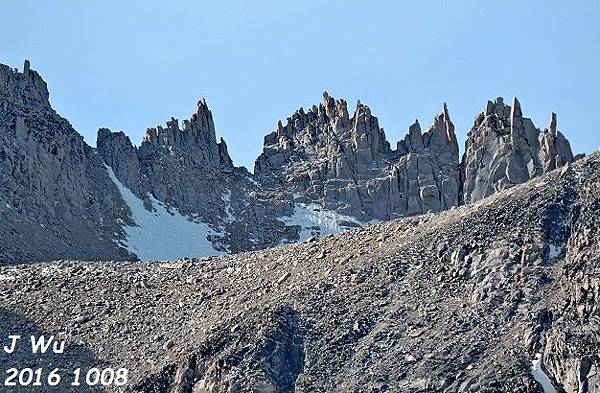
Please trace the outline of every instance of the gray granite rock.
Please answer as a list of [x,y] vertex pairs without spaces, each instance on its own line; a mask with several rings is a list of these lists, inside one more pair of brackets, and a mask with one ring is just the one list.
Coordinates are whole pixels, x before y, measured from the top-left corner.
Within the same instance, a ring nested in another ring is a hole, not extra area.
[[[552,391],[571,393],[600,393],[600,302],[600,216],[600,153],[574,163],[565,171],[555,171],[491,197],[490,202],[473,204],[437,214],[427,214],[373,225],[313,241],[214,258],[190,258],[160,263],[134,262],[49,262],[0,268],[0,335],[57,332],[67,341],[66,357],[36,355],[24,350],[10,354],[0,351],[0,364],[21,369],[25,367],[105,367],[129,369],[127,387],[101,387],[110,392],[387,392],[538,393]],[[69,385],[45,386],[44,393],[64,393]],[[546,389],[537,381],[546,376]]]
[[0,65],[0,239],[0,264],[17,262],[71,258],[100,259],[135,259],[134,255],[129,253],[118,244],[124,237],[120,222],[129,222],[128,210],[103,166],[102,160],[65,119],[59,116],[50,106],[47,86],[38,73],[30,69],[29,62],[25,61],[23,72],[18,72],[4,65]]
[[215,234],[210,239],[216,249],[225,252],[236,252],[276,245],[285,240],[298,239],[297,229],[287,227],[276,216],[292,213],[291,205],[285,200],[265,194],[244,167],[234,167],[223,138],[217,142],[213,117],[205,100],[199,102],[191,119],[182,121],[181,128],[178,120],[173,118],[166,123],[166,127],[160,126],[148,129],[139,147],[134,146],[124,133],[99,129],[97,142],[98,150],[107,165],[112,168],[116,178],[139,198],[146,201],[147,209],[153,209],[148,198],[152,197],[192,220],[208,224]]
[[[475,201],[574,161],[568,141],[558,130],[556,115],[552,113],[548,129],[539,130],[524,115],[517,99],[510,107],[500,98],[487,104],[485,111],[478,115],[469,134],[461,164],[456,134],[445,103],[424,133],[417,119],[408,129],[407,135],[392,148],[371,109],[358,101],[351,116],[346,102],[324,93],[322,102],[307,110],[300,108],[265,137],[263,151],[255,163],[254,174],[234,165],[224,140],[217,139],[214,120],[205,100],[200,101],[190,119],[181,121],[172,118],[164,125],[148,129],[138,147],[124,133],[99,129],[96,150],[87,145],[76,131],[51,108],[45,83],[26,61],[22,72],[0,66],[0,207],[0,234],[10,240],[0,246],[0,259],[9,260],[74,258],[95,259],[128,259],[136,257],[125,250],[126,227],[136,226],[133,213],[117,188],[122,185],[140,199],[148,211],[155,211],[154,201],[192,221],[206,224],[210,229],[209,240],[217,252],[236,252],[263,248],[304,238],[302,229],[318,235],[323,220],[334,221],[335,231],[371,222],[440,211]],[[116,185],[107,167],[115,174]],[[311,206],[309,214],[301,209]]]
[[514,98],[512,107],[505,104],[501,97],[493,101],[489,101],[484,112],[478,115],[468,137],[462,163],[464,174],[463,194],[465,203],[477,201],[496,192],[526,181],[573,161],[573,155],[568,141],[556,128],[556,114],[552,114],[549,129],[541,130],[535,127],[531,119],[524,117],[519,101]]
[[397,150],[392,150],[383,130],[369,108],[359,101],[351,118],[348,113],[346,101],[334,99],[325,92],[323,102],[306,112],[301,108],[288,119],[285,127],[280,121],[277,130],[266,136],[264,148],[255,165],[255,175],[258,181],[289,191],[294,201],[317,203],[327,210],[333,210],[366,222],[373,219],[382,220],[425,212],[430,210],[437,211],[456,205],[459,198],[459,176],[458,145],[446,106],[424,135],[417,121],[411,126],[405,139],[397,144]]

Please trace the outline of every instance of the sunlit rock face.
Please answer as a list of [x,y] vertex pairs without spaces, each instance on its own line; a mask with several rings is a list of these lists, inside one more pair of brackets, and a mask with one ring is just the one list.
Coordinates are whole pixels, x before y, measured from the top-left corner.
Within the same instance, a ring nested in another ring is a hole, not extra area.
[[504,104],[503,99],[499,98],[494,101],[489,101],[485,110],[478,115],[473,126],[468,135],[465,154],[462,161],[464,176],[463,196],[466,203],[477,201],[498,191],[526,181],[573,161],[573,156],[569,143],[561,132],[557,130],[556,114],[552,113],[549,128],[542,130],[536,128],[531,119],[524,117],[518,99],[514,98],[512,106]]
[[435,119],[431,127],[423,134],[418,122],[412,125],[406,138],[398,143],[396,150],[392,149],[370,108],[359,101],[351,118],[345,100],[336,100],[324,92],[323,102],[306,112],[301,108],[288,119],[285,127],[280,121],[276,130],[265,137],[263,152],[255,163],[255,175],[258,181],[274,186],[278,185],[291,192],[296,202],[316,202],[326,209],[357,218],[363,221],[382,220],[426,212],[446,209],[457,204],[459,197],[459,168],[458,147],[453,126],[446,107]]
[[[46,84],[26,61],[22,72],[0,65],[0,223],[0,234],[9,240],[0,246],[0,258],[7,260],[62,259],[66,258],[97,259],[167,258],[176,244],[183,250],[207,250],[206,255],[254,250],[325,235],[375,222],[445,210],[479,200],[498,191],[522,183],[574,161],[569,144],[557,128],[556,114],[551,115],[549,129],[539,130],[523,114],[517,99],[509,106],[500,98],[488,103],[470,131],[461,162],[455,130],[446,104],[425,130],[416,119],[403,139],[391,145],[372,110],[359,101],[350,115],[346,101],[324,93],[322,101],[308,110],[301,108],[264,137],[263,151],[255,162],[254,173],[234,165],[224,140],[217,137],[214,119],[206,101],[199,101],[189,120],[170,119],[166,124],[149,128],[137,147],[124,132],[99,129],[96,149],[88,146],[70,124],[51,108]],[[171,235],[153,225],[159,215],[173,224],[170,228],[193,228],[189,239],[199,239],[198,244],[164,243]],[[180,257],[182,252],[173,252],[172,257]],[[196,224],[190,226],[180,220]]]

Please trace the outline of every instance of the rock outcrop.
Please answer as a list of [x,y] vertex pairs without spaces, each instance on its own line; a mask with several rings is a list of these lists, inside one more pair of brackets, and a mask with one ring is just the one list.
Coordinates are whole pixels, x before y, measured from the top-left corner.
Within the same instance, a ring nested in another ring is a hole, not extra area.
[[166,125],[148,129],[139,147],[134,146],[125,134],[104,129],[99,129],[97,143],[99,153],[121,183],[144,201],[148,209],[152,209],[151,197],[169,207],[176,209],[189,219],[208,224],[214,234],[210,239],[217,251],[236,252],[276,245],[283,240],[293,240],[298,238],[297,230],[287,228],[283,222],[276,219],[276,215],[291,214],[291,205],[285,201],[260,192],[260,188],[245,168],[234,167],[224,140],[217,141],[212,114],[205,101],[200,101],[191,119],[183,121],[181,128],[177,119],[171,118]]
[[465,154],[462,161],[464,172],[463,194],[465,203],[477,201],[496,192],[531,179],[573,161],[573,155],[568,141],[557,129],[556,115],[552,112],[549,129],[539,130],[529,118],[524,117],[518,100],[514,98],[512,107],[504,104],[502,97],[493,101],[489,101],[485,110],[477,116],[473,127],[468,135]]
[[290,191],[295,202],[314,202],[326,209],[357,218],[364,222],[372,220],[383,220],[430,211],[439,211],[456,205],[459,198],[459,174],[458,149],[454,128],[445,105],[442,113],[436,117],[432,126],[423,134],[417,121],[410,129],[407,137],[397,145],[397,150],[391,149],[384,132],[368,106],[358,102],[353,117],[349,116],[346,101],[334,99],[324,92],[323,102],[306,112],[301,108],[288,119],[285,127],[280,121],[276,130],[265,137],[263,152],[256,161],[254,173],[258,182]]
[[84,258],[89,260],[106,259],[135,259],[134,255],[121,247],[118,242],[125,239],[119,222],[128,222],[128,210],[103,166],[102,160],[65,119],[59,116],[50,105],[47,86],[38,73],[30,69],[29,61],[25,61],[22,73],[0,64],[0,239],[0,264],[21,261]]

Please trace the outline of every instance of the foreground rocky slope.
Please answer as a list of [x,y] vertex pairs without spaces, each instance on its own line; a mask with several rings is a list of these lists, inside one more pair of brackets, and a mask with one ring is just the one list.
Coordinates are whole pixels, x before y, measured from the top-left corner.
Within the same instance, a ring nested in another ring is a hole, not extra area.
[[[555,389],[567,392],[600,392],[600,318],[598,304],[600,277],[598,208],[600,204],[600,157],[595,155],[470,205],[443,212],[382,223],[317,240],[225,257],[187,259],[169,263],[108,263],[56,262],[0,268],[1,333],[27,330],[57,334],[68,339],[72,359],[85,367],[100,364],[131,368],[132,383],[127,391],[144,392],[340,392],[543,392],[541,383],[545,376]],[[532,361],[542,353],[542,368],[532,371]],[[34,360],[24,354],[9,360],[26,364]]]

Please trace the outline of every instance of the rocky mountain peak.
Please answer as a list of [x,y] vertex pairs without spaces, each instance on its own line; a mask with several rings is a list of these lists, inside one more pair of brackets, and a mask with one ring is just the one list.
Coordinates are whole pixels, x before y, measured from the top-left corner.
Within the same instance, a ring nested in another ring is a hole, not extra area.
[[372,116],[370,108],[358,101],[356,107],[352,120],[352,146],[357,155],[357,161],[367,163],[391,154],[390,145],[386,138],[384,131],[379,125],[377,117]]
[[552,112],[550,116],[549,129],[549,130],[553,136],[557,136],[558,133],[557,128],[557,114],[553,112]]
[[397,150],[400,155],[403,155],[412,152],[422,151],[424,148],[423,137],[420,124],[417,118],[409,127],[407,135],[402,140],[397,143]]
[[524,117],[520,101],[515,96],[511,106],[506,105],[501,97],[493,101],[489,101],[484,111],[478,115],[471,130],[468,134],[465,153],[463,157],[464,183],[464,198],[467,203],[478,200],[513,185],[523,183],[534,177],[572,161],[573,157],[569,143],[556,128],[556,114],[551,114],[550,129],[541,130],[535,127],[531,119]]
[[216,134],[215,127],[212,114],[205,99],[204,98],[197,103],[196,110],[189,121],[184,120],[184,125],[183,129],[187,131],[188,130],[193,133],[195,132],[200,133],[205,133],[210,139],[214,139]]
[[512,121],[514,121],[522,118],[524,116],[523,115],[520,103],[517,97],[513,97],[512,105],[511,110],[511,114],[510,116]]
[[[325,91],[323,94],[323,100],[321,105],[319,109],[323,108],[324,113],[332,124],[335,132],[341,126],[348,126],[349,114],[347,107],[347,102],[343,99],[336,99],[330,95]],[[337,127],[334,125],[339,123],[341,124]]]
[[455,163],[458,159],[459,149],[454,125],[450,118],[448,108],[446,102],[443,105],[442,111],[435,116],[432,124],[424,135],[424,145],[437,156],[442,161],[448,163]]
[[82,136],[76,132],[68,121],[57,114],[50,105],[47,85],[36,71],[31,69],[30,62],[25,60],[22,72],[0,64],[0,238],[4,240],[0,246],[0,264],[5,261],[28,261],[82,257],[90,260],[100,258],[131,259],[136,257],[117,245],[123,237],[119,221],[128,222],[124,204],[108,175],[97,152],[85,143]]
[[191,118],[183,120],[180,125],[179,120],[173,117],[162,126],[148,128],[139,147],[134,146],[126,135],[122,132],[112,132],[104,127],[98,131],[97,146],[99,152],[108,166],[110,166],[120,182],[141,198],[147,193],[151,193],[160,200],[159,195],[167,195],[159,184],[153,185],[157,176],[161,166],[172,165],[174,171],[178,171],[178,176],[184,176],[185,166],[202,167],[206,173],[231,172],[234,168],[225,141],[221,138],[217,143],[214,123],[212,114],[205,100],[199,101]]
[[[503,97],[498,97],[494,100],[489,100],[484,111],[483,110],[483,115],[491,115],[495,114],[495,115],[503,118],[510,114],[510,107],[505,104]],[[508,108],[508,114],[506,109]]]
[[441,157],[443,161],[450,162],[458,161],[458,153],[459,149],[454,129],[454,125],[450,118],[447,105],[444,102],[442,110],[434,117],[433,122],[426,132],[422,133],[421,126],[417,118],[409,128],[408,132],[404,139],[398,142],[397,147],[397,151],[400,156],[408,153],[429,151],[435,155]]
[[[87,228],[96,240],[83,239],[96,248],[87,255],[100,255],[108,242],[112,242],[109,254],[131,257],[120,241],[134,220],[139,227],[152,228],[144,216],[154,208],[174,209],[186,220],[201,225],[204,241],[213,245],[201,248],[207,252],[233,252],[265,247],[343,229],[375,220],[384,220],[442,210],[471,202],[569,163],[573,158],[568,142],[558,129],[556,114],[551,114],[548,129],[540,130],[525,116],[517,98],[508,106],[501,97],[488,102],[469,132],[465,154],[461,164],[455,130],[446,103],[425,130],[417,120],[409,126],[407,134],[392,151],[383,129],[370,107],[358,100],[353,112],[349,112],[347,102],[324,93],[321,102],[306,109],[301,107],[265,137],[263,152],[256,160],[254,176],[244,169],[234,167],[224,139],[217,140],[212,113],[204,99],[198,102],[191,117],[182,121],[172,117],[163,124],[148,129],[140,145],[136,147],[125,133],[99,129],[96,149],[87,146],[80,135],[49,106],[46,85],[25,61],[22,73],[2,65],[0,69],[0,188],[0,199],[36,223],[75,222],[57,232],[81,251],[85,245],[71,237],[70,227]],[[11,232],[24,217],[16,215],[0,223]],[[111,168],[107,173],[101,161]]]
[[22,72],[0,63],[0,108],[6,110],[9,104],[18,111],[22,112],[27,108],[33,110],[51,110],[47,85],[38,73],[31,69],[29,60],[25,60],[23,67]]
[[322,101],[318,106],[314,105],[306,112],[303,107],[296,111],[288,118],[286,123],[279,121],[275,130],[264,137],[263,154],[257,160],[254,171],[261,177],[266,173],[278,172],[282,163],[294,161],[299,157],[316,161],[327,159],[340,155],[351,165],[359,163],[368,163],[390,153],[391,151],[383,130],[379,127],[378,120],[372,113],[370,107],[358,101],[352,118],[350,118],[346,101],[342,99],[336,99],[324,92]]
[[373,219],[384,219],[446,208],[457,204],[459,193],[459,171],[458,148],[454,128],[446,105],[424,135],[418,121],[411,125],[405,138],[397,144],[397,150],[392,150],[383,130],[369,107],[358,100],[352,118],[348,119],[347,101],[337,100],[324,92],[324,100],[315,113],[311,112],[303,116],[298,110],[284,127],[280,122],[278,129],[265,137],[265,147],[255,166],[255,173],[258,179],[269,184],[284,184],[291,192],[296,200],[320,204],[324,208],[366,221]]
[[147,129],[139,149],[140,155],[145,156],[154,155],[158,151],[171,154],[176,151],[181,151],[193,156],[198,160],[211,166],[218,167],[223,166],[228,168],[233,165],[226,146],[223,141],[217,142],[214,122],[210,109],[204,99],[198,102],[195,112],[190,119],[183,120],[181,128],[178,119],[172,117],[166,123],[166,127],[158,126]]

